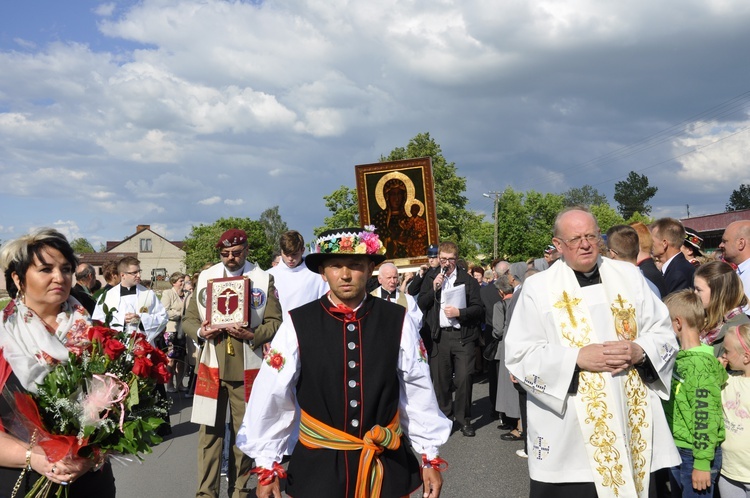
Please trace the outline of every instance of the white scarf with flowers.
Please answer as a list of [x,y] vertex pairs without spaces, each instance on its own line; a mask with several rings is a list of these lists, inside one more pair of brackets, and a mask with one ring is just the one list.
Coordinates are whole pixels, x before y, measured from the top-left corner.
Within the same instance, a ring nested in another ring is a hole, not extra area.
[[70,297],[62,304],[60,313],[56,316],[57,328],[53,333],[49,331],[40,317],[19,300],[12,300],[3,311],[0,327],[0,349],[19,381],[27,391],[36,392],[37,386],[57,363],[68,361],[69,351],[82,351],[88,342],[88,329],[92,322],[87,312],[76,299]]

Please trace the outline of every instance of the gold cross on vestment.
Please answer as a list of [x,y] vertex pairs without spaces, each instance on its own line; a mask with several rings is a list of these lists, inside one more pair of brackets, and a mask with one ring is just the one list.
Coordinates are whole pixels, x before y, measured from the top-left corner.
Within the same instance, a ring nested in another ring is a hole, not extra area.
[[624,302],[625,302],[621,295],[619,293],[615,301],[619,304],[622,309],[625,309]]
[[581,302],[581,298],[572,298],[568,295],[567,291],[563,291],[562,299],[554,304],[555,308],[561,309],[565,308],[566,312],[568,313],[570,324],[575,328],[577,328],[577,321],[575,317],[573,312],[573,308],[577,306]]

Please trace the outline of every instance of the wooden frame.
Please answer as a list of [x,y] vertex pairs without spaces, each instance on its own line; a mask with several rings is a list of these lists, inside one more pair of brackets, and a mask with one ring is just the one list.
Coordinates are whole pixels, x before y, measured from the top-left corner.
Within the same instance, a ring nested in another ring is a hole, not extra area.
[[[386,247],[386,258],[398,266],[417,265],[427,262],[426,254],[428,244],[439,244],[439,238],[434,195],[434,185],[430,157],[420,158],[355,166],[359,207],[360,221],[363,226],[374,225],[378,234]],[[394,202],[389,209],[389,198]]]
[[208,323],[207,330],[221,329],[234,325],[245,327],[249,324],[249,307],[250,279],[244,276],[232,277],[210,279],[207,283],[206,316]]

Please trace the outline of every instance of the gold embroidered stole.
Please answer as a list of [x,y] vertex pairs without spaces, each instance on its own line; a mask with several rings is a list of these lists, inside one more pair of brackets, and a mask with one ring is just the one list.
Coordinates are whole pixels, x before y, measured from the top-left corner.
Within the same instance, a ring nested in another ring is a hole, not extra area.
[[[577,394],[573,399],[599,497],[647,498],[648,493],[652,447],[651,410],[648,391],[635,368],[618,375],[627,377],[619,382],[608,373],[580,372]],[[627,275],[622,276],[606,259],[600,267],[604,293],[612,315],[612,324],[592,323],[590,311],[585,299],[586,292],[580,286],[572,270],[563,264],[547,271],[556,271],[560,277],[554,280],[561,284],[549,292],[556,327],[564,345],[577,348],[610,340],[634,340],[638,335],[636,311],[633,305],[635,295]],[[616,400],[625,400],[626,406],[622,407]],[[613,327],[610,331],[601,330],[602,326]]]

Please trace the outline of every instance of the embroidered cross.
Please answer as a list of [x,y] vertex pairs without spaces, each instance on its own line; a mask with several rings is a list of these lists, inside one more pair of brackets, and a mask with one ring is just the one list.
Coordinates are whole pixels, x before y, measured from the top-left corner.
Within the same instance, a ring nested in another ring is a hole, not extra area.
[[564,308],[567,313],[569,317],[569,321],[574,328],[577,328],[577,321],[574,315],[573,308],[577,306],[581,302],[581,298],[572,298],[568,295],[567,291],[563,291],[562,299],[554,304],[554,308],[562,309]]
[[540,393],[538,392],[544,393],[546,389],[546,385],[542,379],[536,375],[530,375],[524,378],[524,382],[527,386],[531,387],[534,393]]
[[617,298],[615,301],[619,304],[622,309],[625,309],[625,304],[624,300],[620,294],[618,294]]
[[548,442],[541,437],[537,437],[532,447],[532,450],[537,460],[542,460],[548,456],[550,451],[550,447]]

